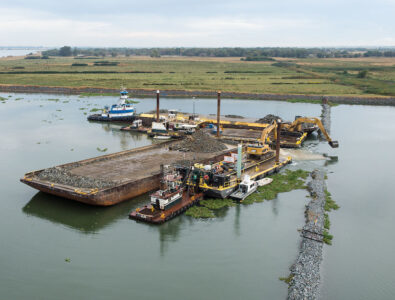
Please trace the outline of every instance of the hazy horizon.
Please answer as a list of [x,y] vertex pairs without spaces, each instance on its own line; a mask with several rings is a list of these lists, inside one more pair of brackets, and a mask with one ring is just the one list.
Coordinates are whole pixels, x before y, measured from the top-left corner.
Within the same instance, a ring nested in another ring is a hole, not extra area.
[[351,0],[346,2],[338,0],[319,2],[308,0],[295,1],[285,0],[281,2],[270,0],[265,1],[247,0],[241,2],[233,0],[201,1],[182,2],[177,0],[170,0],[164,4],[157,0],[148,0],[144,2],[119,0],[110,2],[99,0],[76,1],[72,0],[62,3],[46,0],[40,0],[33,2],[25,0],[15,0],[8,3],[1,3],[0,8],[3,13],[0,22],[0,39],[4,45],[21,46],[27,45],[53,47],[68,45],[75,47],[127,47],[131,48],[174,47],[294,47],[317,48],[374,47],[395,46],[394,21],[395,0],[380,0],[373,2]]

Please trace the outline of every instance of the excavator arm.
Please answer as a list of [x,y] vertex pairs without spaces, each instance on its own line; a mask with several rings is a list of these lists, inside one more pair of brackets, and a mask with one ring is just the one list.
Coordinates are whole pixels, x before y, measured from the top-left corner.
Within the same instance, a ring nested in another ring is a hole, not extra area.
[[276,140],[277,131],[275,130],[277,127],[277,122],[274,121],[271,125],[267,126],[262,132],[260,139],[259,139],[262,144],[266,144],[267,139],[271,132],[274,130],[274,137]]
[[289,125],[288,130],[290,131],[294,131],[299,129],[303,123],[308,123],[317,125],[322,133],[325,137],[329,144],[332,148],[336,148],[340,146],[339,145],[338,141],[333,141],[330,137],[328,133],[325,129],[320,119],[316,118],[299,117],[301,118],[297,118],[294,122]]

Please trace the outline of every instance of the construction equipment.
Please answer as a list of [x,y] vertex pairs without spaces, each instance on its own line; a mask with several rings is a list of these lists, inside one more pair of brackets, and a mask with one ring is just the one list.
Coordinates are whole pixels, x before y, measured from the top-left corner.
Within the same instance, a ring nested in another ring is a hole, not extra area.
[[261,138],[257,140],[257,143],[247,145],[247,154],[250,155],[261,156],[267,153],[271,150],[269,146],[269,136],[273,130],[274,134],[274,139],[278,138],[277,137],[277,133],[276,129],[277,127],[277,122],[273,121],[271,125],[267,126],[262,132]]
[[328,133],[325,129],[320,119],[315,117],[311,118],[307,117],[300,117],[296,119],[295,120],[295,121],[290,124],[283,124],[285,130],[292,132],[299,131],[303,130],[302,129],[302,124],[306,123],[313,124],[317,125],[321,132],[324,136],[328,142],[328,143],[332,148],[336,148],[340,147],[338,141],[333,141],[330,137]]

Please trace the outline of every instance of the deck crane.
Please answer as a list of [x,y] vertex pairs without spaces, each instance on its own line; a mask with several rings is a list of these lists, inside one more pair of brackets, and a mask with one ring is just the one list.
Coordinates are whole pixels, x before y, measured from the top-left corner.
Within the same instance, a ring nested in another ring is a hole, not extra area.
[[328,143],[332,148],[336,148],[340,147],[338,141],[333,141],[330,137],[328,133],[325,129],[320,119],[315,117],[311,118],[307,117],[299,117],[294,121],[290,124],[283,124],[284,129],[291,132],[300,131],[302,130],[302,124],[306,123],[313,124],[317,125],[320,130],[325,137],[328,142]]

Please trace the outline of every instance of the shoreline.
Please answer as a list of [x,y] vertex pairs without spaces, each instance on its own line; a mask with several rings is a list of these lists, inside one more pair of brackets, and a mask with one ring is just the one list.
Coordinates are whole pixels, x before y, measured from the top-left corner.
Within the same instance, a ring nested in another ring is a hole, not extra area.
[[[395,106],[395,97],[388,97],[384,96],[370,97],[335,96],[317,95],[285,94],[255,93],[225,92],[227,91],[221,93],[222,98],[237,98],[242,99],[265,100],[286,101],[292,99],[308,100],[321,100],[325,96],[330,102],[338,104],[373,105]],[[110,88],[86,87],[62,87],[40,86],[18,85],[10,85],[0,84],[0,92],[25,93],[40,93],[63,94],[100,93],[118,93],[120,89]],[[176,90],[161,90],[161,94],[163,95],[174,97],[194,97],[217,98],[217,91],[198,91]],[[127,89],[132,95],[137,96],[150,97],[155,96],[157,90],[145,89]]]

